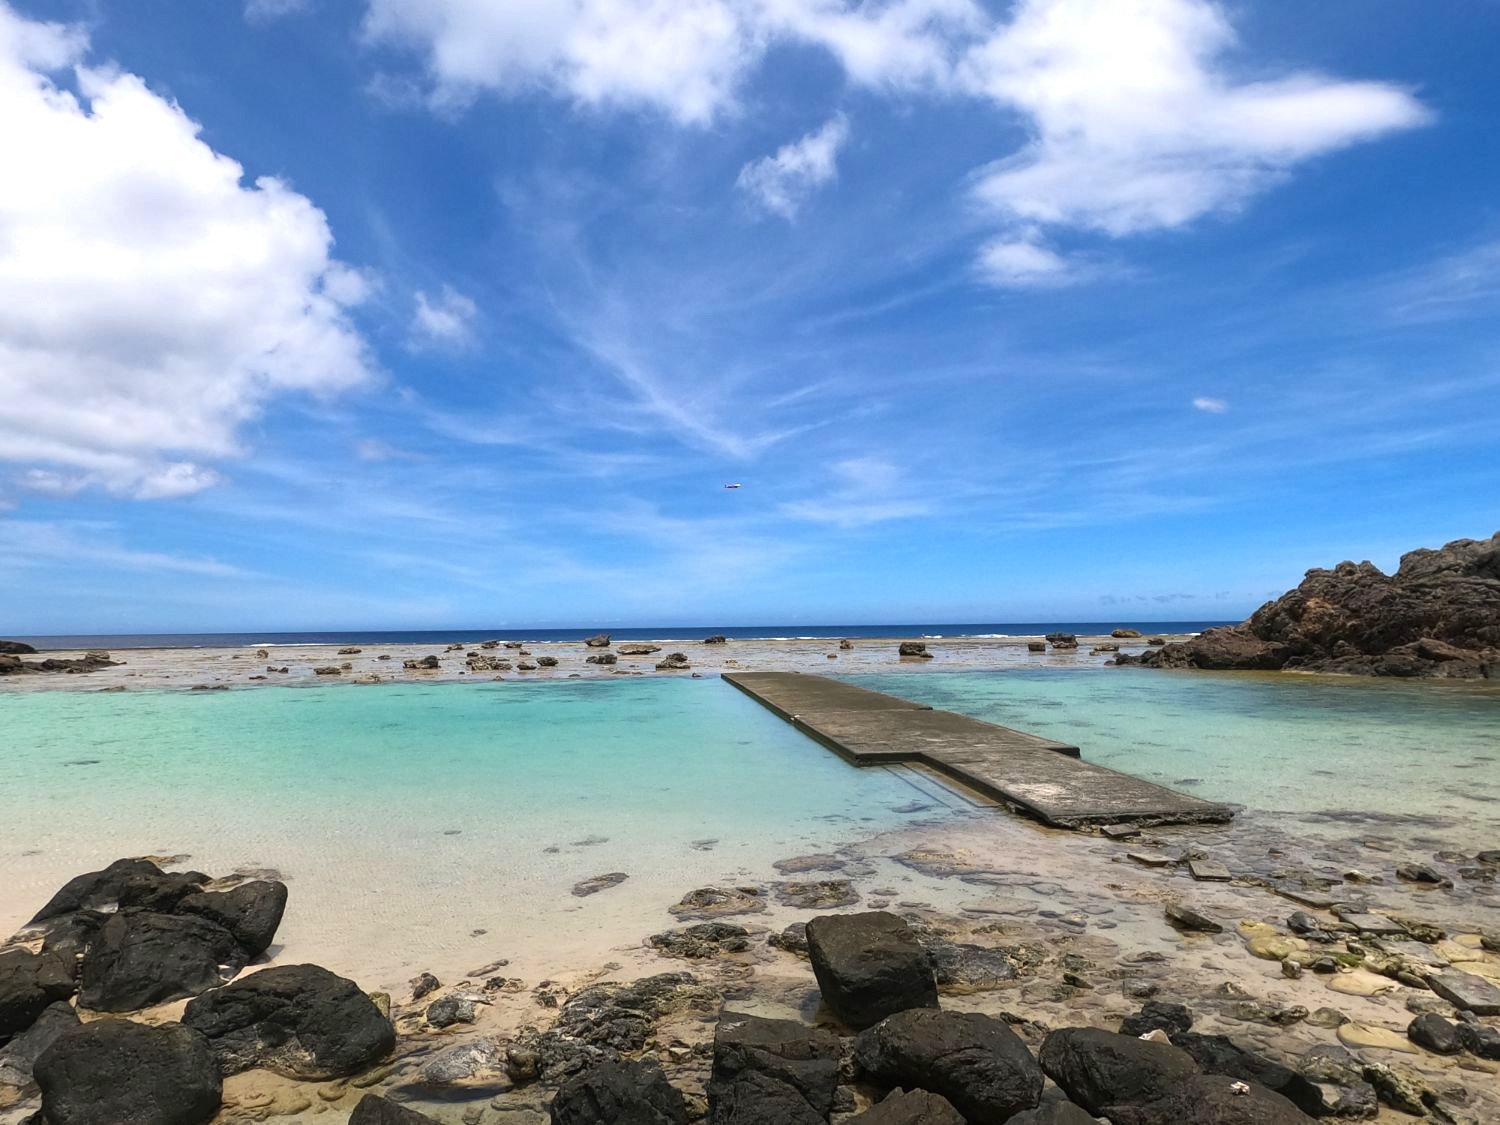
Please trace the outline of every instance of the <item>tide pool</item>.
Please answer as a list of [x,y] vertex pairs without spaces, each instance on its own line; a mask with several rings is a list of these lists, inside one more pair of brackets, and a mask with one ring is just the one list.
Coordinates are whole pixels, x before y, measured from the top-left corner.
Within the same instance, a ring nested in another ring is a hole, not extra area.
[[[945,812],[900,772],[850,767],[719,680],[644,680],[279,688],[227,692],[121,693],[54,692],[0,695],[6,750],[0,757],[0,929],[14,931],[69,877],[127,855],[188,854],[187,866],[218,875],[238,867],[273,868],[288,880],[292,901],[280,936],[289,956],[343,966],[387,987],[426,967],[460,973],[501,956],[532,977],[562,963],[586,964],[610,941],[633,941],[673,923],[665,908],[696,886],[728,879],[773,877],[772,862]],[[570,895],[574,882],[617,870],[631,876],[623,885],[587,898]]]
[[1098,669],[873,675],[850,678],[864,686],[1079,745],[1085,759],[1209,799],[1230,802],[1293,820],[1302,830],[1345,835],[1352,831],[1469,850],[1500,847],[1500,688],[1494,686],[1268,674],[1178,673],[1136,669]]

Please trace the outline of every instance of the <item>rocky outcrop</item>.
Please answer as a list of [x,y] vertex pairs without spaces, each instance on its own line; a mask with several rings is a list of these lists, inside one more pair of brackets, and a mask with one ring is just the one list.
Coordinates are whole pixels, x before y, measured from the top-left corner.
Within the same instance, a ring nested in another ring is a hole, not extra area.
[[931,659],[933,654],[928,651],[925,642],[907,641],[900,643],[898,647],[898,655],[903,658]]
[[6,640],[0,640],[0,655],[35,655],[38,651],[31,645],[21,642]]
[[862,1075],[877,1085],[923,1089],[942,1096],[974,1125],[1002,1125],[1017,1113],[1037,1106],[1043,1089],[1043,1073],[1027,1047],[1003,1021],[978,1013],[917,1008],[900,1012],[863,1031],[855,1040],[854,1059]]
[[620,655],[629,656],[650,655],[660,651],[660,646],[642,643],[628,643],[617,646],[617,650]]
[[197,1125],[214,1118],[222,1098],[222,1078],[203,1036],[177,1023],[152,1027],[124,1020],[109,1019],[90,1023],[62,1034],[37,1060],[33,1073],[42,1093],[42,1120],[49,1125]]
[[806,933],[811,963],[825,1004],[841,1022],[856,1030],[863,1030],[888,1016],[912,1008],[937,1008],[938,1002],[937,984],[929,957],[904,919],[884,911],[855,914],[820,916],[808,922]]
[[25,649],[24,653],[17,650],[7,651],[0,648],[0,676],[56,672],[75,674],[91,672],[123,663],[112,660],[108,652],[90,651],[80,658],[73,659],[49,657],[39,661],[22,661],[21,655],[35,653],[33,649],[18,642],[5,642],[10,645]]
[[205,1035],[224,1073],[233,1074],[260,1066],[291,1078],[324,1080],[358,1074],[388,1054],[395,1045],[395,1030],[373,1001],[352,982],[316,965],[292,965],[269,968],[199,997],[187,1005],[182,1022]]
[[607,633],[601,633],[590,637],[585,640],[585,646],[591,648],[608,648],[611,643],[611,635]]
[[1369,562],[1344,562],[1331,569],[1311,569],[1297,588],[1262,607],[1240,625],[1207,630],[1198,637],[1138,655],[1122,655],[1115,663],[1155,667],[1239,670],[1293,670],[1397,677],[1500,678],[1500,535],[1484,540],[1456,540],[1437,550],[1421,549],[1404,555],[1395,574],[1388,576]]

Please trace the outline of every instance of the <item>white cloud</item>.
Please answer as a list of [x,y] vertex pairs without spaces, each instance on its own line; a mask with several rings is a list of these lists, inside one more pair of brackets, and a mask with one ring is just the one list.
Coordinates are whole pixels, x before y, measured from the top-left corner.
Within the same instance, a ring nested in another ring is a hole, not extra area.
[[424,291],[417,292],[412,327],[413,341],[418,344],[464,345],[472,340],[474,322],[478,310],[474,301],[445,284],[436,295],[430,296]]
[[[1034,137],[1021,151],[983,171],[975,188],[978,199],[1008,224],[1030,229],[1047,226],[1083,228],[1116,237],[1178,227],[1211,213],[1231,211],[1282,179],[1303,160],[1429,120],[1427,111],[1405,91],[1384,83],[1343,81],[1315,74],[1297,74],[1275,80],[1235,83],[1222,60],[1236,39],[1219,6],[1207,0],[1021,0],[1012,18],[971,53],[963,65],[963,79],[970,89],[1024,115]],[[1044,270],[1037,277],[1053,281],[1056,271]]]
[[981,249],[978,260],[979,272],[987,279],[1000,286],[1040,286],[1064,284],[1076,279],[1076,270],[1059,254],[1042,244],[1036,232],[1023,232],[1015,236],[994,238]]
[[748,193],[764,208],[789,220],[793,219],[807,197],[816,189],[837,178],[837,154],[849,136],[848,118],[839,113],[817,130],[781,148],[774,154],[748,163],[742,168],[737,180],[738,187]]
[[[266,177],[244,184],[242,167],[200,141],[196,123],[134,75],[83,64],[87,43],[77,30],[24,20],[0,0],[0,265],[0,459],[43,471],[30,484],[55,491],[95,486],[139,499],[181,496],[210,486],[218,475],[199,461],[240,454],[236,431],[278,393],[332,393],[358,384],[369,375],[365,347],[345,312],[365,294],[361,277],[330,257],[332,239],[324,214],[280,180]],[[82,99],[49,77],[70,67]]]
[[370,0],[364,30],[369,41],[407,47],[422,55],[437,104],[463,104],[485,91],[507,94],[538,88],[589,106],[611,105],[654,108],[684,123],[704,124],[734,105],[739,85],[775,42],[810,44],[831,51],[853,81],[869,85],[904,86],[941,83],[950,75],[959,32],[981,26],[980,8],[971,0],[582,0]]
[[1220,414],[1226,413],[1230,407],[1227,401],[1219,398],[1201,396],[1192,399],[1192,405],[1196,410],[1207,413]]

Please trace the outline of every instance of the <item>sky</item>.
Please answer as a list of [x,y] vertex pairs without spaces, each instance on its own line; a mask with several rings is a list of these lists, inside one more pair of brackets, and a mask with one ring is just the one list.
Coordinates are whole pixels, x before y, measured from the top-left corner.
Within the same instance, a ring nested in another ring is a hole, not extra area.
[[1240,618],[1315,567],[1366,557],[1389,569],[1404,551],[1500,528],[1500,69],[1500,2],[1102,0],[0,0],[0,634],[710,624],[1223,620]]

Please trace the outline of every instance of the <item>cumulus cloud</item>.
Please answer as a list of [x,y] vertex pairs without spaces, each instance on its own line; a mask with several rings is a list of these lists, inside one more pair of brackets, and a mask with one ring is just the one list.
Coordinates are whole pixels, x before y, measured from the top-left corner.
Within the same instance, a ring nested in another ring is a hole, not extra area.
[[[1021,0],[1012,17],[966,57],[961,73],[967,88],[1023,115],[1034,137],[1022,150],[983,170],[974,189],[979,200],[1006,223],[1023,228],[1075,227],[1117,237],[1178,227],[1210,213],[1232,211],[1286,176],[1301,161],[1428,120],[1427,111],[1406,91],[1378,82],[1349,82],[1310,73],[1236,84],[1225,71],[1224,56],[1236,42],[1221,8],[1208,0]],[[1055,269],[1014,275],[1012,282],[1055,281]]]
[[839,113],[817,130],[779,149],[775,154],[747,163],[739,174],[736,184],[766,210],[792,220],[802,204],[813,191],[837,177],[837,154],[850,134],[847,118]]
[[1228,412],[1229,406],[1226,400],[1213,397],[1201,396],[1192,399],[1192,405],[1197,411],[1216,414],[1222,414]]
[[905,86],[940,83],[950,76],[963,31],[981,26],[981,11],[972,0],[615,0],[370,0],[364,30],[369,41],[409,48],[423,57],[436,103],[460,105],[485,91],[510,94],[536,87],[585,105],[619,105],[655,109],[685,123],[704,124],[734,105],[740,84],[775,42],[815,45],[832,53],[852,80],[866,85]]
[[[143,499],[187,495],[219,479],[208,461],[238,455],[237,429],[280,393],[335,393],[369,376],[365,346],[346,313],[366,292],[360,276],[331,257],[332,238],[325,217],[311,202],[274,177],[245,182],[242,166],[202,142],[197,123],[135,75],[86,64],[87,39],[76,29],[26,20],[0,1],[0,265],[0,459],[24,465],[21,485],[55,493],[92,486]],[[53,79],[70,70],[78,95]]]
[[433,344],[455,346],[466,344],[472,339],[473,323],[478,311],[474,301],[445,284],[437,294],[431,295],[424,291],[417,292],[415,309],[411,327],[414,345],[420,346]]

